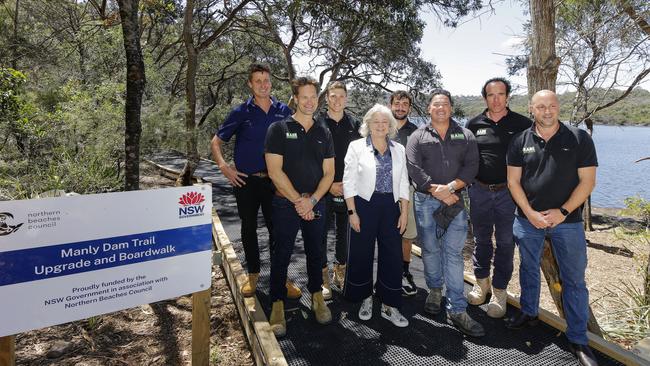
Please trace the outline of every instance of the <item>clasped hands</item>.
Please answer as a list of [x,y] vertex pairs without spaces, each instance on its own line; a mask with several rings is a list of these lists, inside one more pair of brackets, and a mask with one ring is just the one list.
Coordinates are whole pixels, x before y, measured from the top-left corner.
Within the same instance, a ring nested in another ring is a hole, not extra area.
[[302,196],[293,201],[294,206],[298,214],[303,220],[310,221],[315,219],[315,213],[313,210],[314,206],[310,200],[311,196]]
[[539,229],[551,228],[555,227],[564,221],[566,217],[563,215],[559,209],[550,209],[543,211],[533,211],[527,214],[526,216],[531,224],[536,228]]
[[430,192],[433,197],[443,202],[448,206],[454,205],[459,199],[458,195],[450,192],[448,186],[443,184],[432,184],[428,191]]

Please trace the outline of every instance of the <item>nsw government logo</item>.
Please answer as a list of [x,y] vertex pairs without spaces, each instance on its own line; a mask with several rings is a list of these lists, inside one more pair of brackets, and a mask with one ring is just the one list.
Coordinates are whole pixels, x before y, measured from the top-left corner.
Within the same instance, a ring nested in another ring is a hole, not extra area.
[[19,223],[15,225],[11,225],[11,224],[7,222],[7,219],[13,220],[14,218],[12,214],[8,212],[0,212],[0,236],[3,236],[8,235],[18,230],[23,224],[24,223]]
[[205,199],[204,195],[198,192],[189,192],[182,195],[179,200],[179,218],[184,218],[195,217],[204,215],[205,204],[204,203]]

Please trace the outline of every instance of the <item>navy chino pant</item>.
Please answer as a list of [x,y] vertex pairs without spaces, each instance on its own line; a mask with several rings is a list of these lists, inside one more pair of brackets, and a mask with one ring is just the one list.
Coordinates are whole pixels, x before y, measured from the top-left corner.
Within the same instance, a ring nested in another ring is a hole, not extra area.
[[328,259],[327,255],[328,251],[328,232],[331,226],[333,221],[335,225],[336,240],[335,245],[335,259],[337,264],[345,264],[347,260],[348,234],[348,228],[349,216],[347,212],[347,208],[343,211],[336,211],[334,208],[333,196],[328,193],[325,197],[326,212],[325,219],[325,231],[322,243],[322,268],[326,268],[328,263]]

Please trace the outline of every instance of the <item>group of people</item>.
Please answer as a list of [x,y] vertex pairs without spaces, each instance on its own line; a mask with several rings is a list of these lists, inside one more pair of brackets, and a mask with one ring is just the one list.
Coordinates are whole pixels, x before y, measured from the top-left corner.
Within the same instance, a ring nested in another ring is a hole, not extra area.
[[[253,96],[232,111],[212,140],[212,156],[234,188],[241,225],[241,235],[249,276],[241,291],[244,296],[254,296],[260,269],[257,217],[260,206],[269,232],[269,247],[271,254],[270,293],[272,305],[269,322],[276,337],[286,335],[285,298],[300,298],[301,290],[286,277],[298,230],[302,233],[314,320],[324,325],[333,321],[327,303],[336,289],[348,300],[361,303],[357,317],[364,321],[373,317],[373,295],[380,299],[381,316],[400,328],[410,323],[399,311],[404,297],[416,294],[417,289],[409,269],[413,240],[420,244],[428,293],[423,308],[426,313],[437,314],[443,310],[443,286],[446,299],[444,306],[450,323],[469,336],[480,337],[486,334],[483,326],[467,314],[467,304],[482,305],[491,294],[486,314],[499,319],[506,314],[507,287],[512,275],[515,243],[519,246],[520,257],[521,310],[504,322],[510,330],[536,325],[539,304],[541,255],[545,237],[550,237],[559,266],[568,339],[573,352],[583,365],[597,364],[587,344],[588,294],[584,278],[587,260],[581,208],[594,186],[597,160],[593,142],[585,131],[560,123],[558,97],[549,90],[538,91],[529,102],[533,121],[508,109],[511,84],[504,78],[488,79],[481,90],[487,108],[463,127],[452,118],[453,98],[445,89],[434,90],[427,108],[431,119],[420,127],[408,120],[413,100],[408,91],[393,92],[387,105],[375,104],[359,122],[345,111],[348,93],[345,84],[337,80],[326,87],[327,110],[318,115],[319,85],[314,79],[302,76],[292,81],[294,111],[271,96],[270,68],[256,63],[250,67],[248,84]],[[472,257],[476,284],[465,298],[462,254],[468,231],[467,211],[461,191],[468,189],[469,210],[476,246]],[[327,256],[327,230],[335,224],[335,260],[330,278]],[[224,159],[221,146],[235,135],[234,166]],[[376,277],[373,273],[375,246],[377,250]]]

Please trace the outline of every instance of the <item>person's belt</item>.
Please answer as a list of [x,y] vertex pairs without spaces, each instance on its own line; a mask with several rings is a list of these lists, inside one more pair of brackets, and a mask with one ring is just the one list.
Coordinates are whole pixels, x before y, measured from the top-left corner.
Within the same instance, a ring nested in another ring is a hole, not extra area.
[[507,188],[507,183],[489,184],[484,183],[477,180],[476,179],[476,183],[477,183],[483,187],[484,187],[490,191],[495,192],[500,191]]
[[248,175],[262,178],[268,178],[269,176],[268,172],[266,171],[259,171],[261,172],[252,173]]

